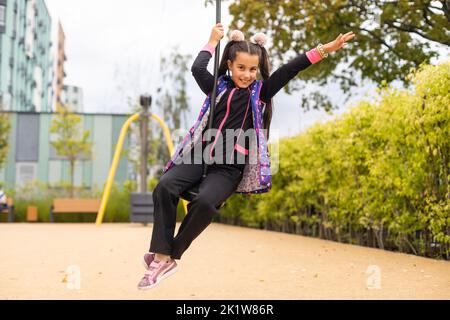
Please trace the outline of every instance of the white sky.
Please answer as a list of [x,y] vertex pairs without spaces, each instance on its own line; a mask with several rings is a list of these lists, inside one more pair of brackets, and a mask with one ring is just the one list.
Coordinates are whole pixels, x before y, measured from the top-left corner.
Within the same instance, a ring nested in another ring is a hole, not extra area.
[[[192,54],[191,64],[200,50],[208,40],[212,28],[215,23],[215,8],[212,6],[204,7],[204,0],[129,0],[125,1],[113,0],[45,0],[54,24],[61,21],[66,37],[65,51],[68,59],[65,63],[66,78],[64,84],[82,87],[84,94],[84,112],[123,113],[131,112],[126,97],[131,95],[138,98],[139,94],[147,92],[154,94],[158,84],[159,61],[161,53],[170,51],[171,47],[178,45],[182,54]],[[274,99],[275,108],[272,125],[273,130],[278,129],[280,136],[294,135],[317,121],[323,121],[330,118],[324,112],[312,111],[304,113],[299,106],[301,95],[297,92],[290,96],[281,91]],[[204,95],[189,72],[187,76],[189,101],[192,111],[190,119],[194,121],[204,99]],[[333,90],[334,100],[342,106],[337,113],[343,113],[349,104],[344,105],[339,87],[326,89]],[[227,9],[229,0],[222,3],[222,22],[226,27],[232,21]],[[364,95],[372,91],[372,86],[359,87],[358,94],[350,102],[358,100]]]
[[64,83],[80,86],[84,89],[86,111],[113,112],[128,112],[128,107],[122,101],[118,101],[120,87],[125,87],[126,94],[146,92],[157,86],[158,74],[158,65],[161,52],[177,44],[182,48],[182,53],[195,53],[205,40],[211,25],[209,18],[214,15],[213,8],[205,8],[202,1],[129,0],[125,2],[116,0],[45,0],[55,24],[60,19],[66,36],[66,53],[68,60],[65,64],[67,77]]

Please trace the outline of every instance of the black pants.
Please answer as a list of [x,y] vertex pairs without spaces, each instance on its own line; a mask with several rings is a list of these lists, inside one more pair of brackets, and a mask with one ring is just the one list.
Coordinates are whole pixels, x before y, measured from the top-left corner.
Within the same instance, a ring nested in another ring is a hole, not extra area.
[[242,178],[242,171],[235,166],[213,164],[209,166],[206,178],[200,184],[198,196],[188,204],[188,212],[183,220],[176,236],[174,238],[178,203],[182,193],[198,183],[202,179],[203,169],[203,164],[179,164],[172,168],[163,175],[153,192],[154,208],[154,222],[150,248],[151,252],[169,255],[174,259],[179,259],[195,238],[212,222],[214,215],[219,213],[216,207],[222,203],[234,193]]

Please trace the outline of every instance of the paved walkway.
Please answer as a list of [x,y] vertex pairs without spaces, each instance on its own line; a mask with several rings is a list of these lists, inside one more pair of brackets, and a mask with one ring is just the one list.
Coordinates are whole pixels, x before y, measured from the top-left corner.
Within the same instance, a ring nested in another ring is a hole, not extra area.
[[[1,223],[0,228],[0,299],[330,299],[450,299],[450,262],[441,261],[357,246],[343,244],[294,235],[215,224],[211,225],[193,244],[179,263],[179,271],[156,288],[149,291],[137,291],[136,286],[144,271],[140,261],[141,256],[148,248],[152,225],[145,227],[138,224],[104,224],[100,229],[90,224],[11,224]],[[70,289],[70,285],[77,286],[76,278],[66,275],[71,265],[75,274],[79,271],[80,289]]]

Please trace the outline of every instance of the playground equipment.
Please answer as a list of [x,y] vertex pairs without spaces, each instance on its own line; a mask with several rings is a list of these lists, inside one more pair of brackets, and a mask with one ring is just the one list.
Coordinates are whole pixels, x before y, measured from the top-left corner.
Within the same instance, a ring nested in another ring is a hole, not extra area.
[[[131,124],[135,121],[140,119],[141,123],[140,129],[141,141],[141,154],[140,159],[141,164],[140,171],[141,175],[140,188],[140,192],[131,194],[131,213],[130,218],[131,222],[140,222],[145,223],[153,221],[153,205],[152,194],[147,192],[147,172],[148,174],[147,161],[148,147],[147,143],[148,125],[149,118],[156,120],[163,130],[169,152],[172,155],[174,151],[173,143],[169,129],[165,122],[159,117],[149,111],[152,100],[150,96],[141,96],[140,101],[142,108],[142,112],[133,115],[126,121],[121,130],[107,180],[102,197],[96,220],[97,227],[102,223],[106,207],[110,194],[111,189],[119,162],[126,135]],[[183,200],[184,211],[187,212],[187,203]]]

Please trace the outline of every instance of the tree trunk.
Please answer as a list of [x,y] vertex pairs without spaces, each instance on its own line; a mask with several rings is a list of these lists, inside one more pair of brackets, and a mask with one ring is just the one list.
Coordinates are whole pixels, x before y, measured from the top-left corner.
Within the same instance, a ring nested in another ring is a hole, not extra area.
[[70,194],[70,198],[74,198],[74,169],[75,163],[74,159],[71,159],[70,162],[70,190],[69,188]]
[[384,251],[383,234],[383,225],[381,222],[380,225],[379,231],[374,230],[374,234],[377,242],[378,248],[383,249]]

